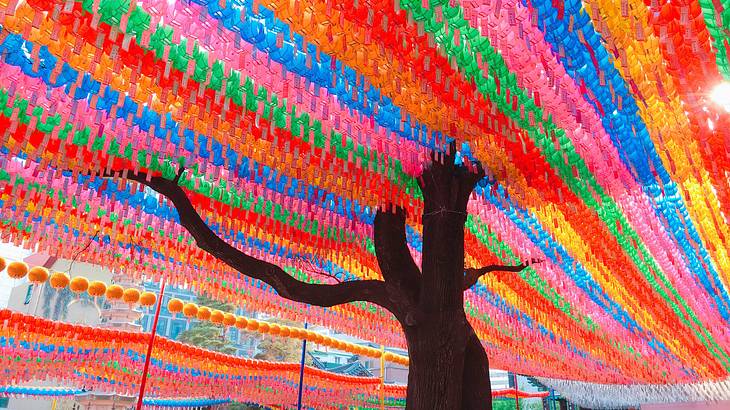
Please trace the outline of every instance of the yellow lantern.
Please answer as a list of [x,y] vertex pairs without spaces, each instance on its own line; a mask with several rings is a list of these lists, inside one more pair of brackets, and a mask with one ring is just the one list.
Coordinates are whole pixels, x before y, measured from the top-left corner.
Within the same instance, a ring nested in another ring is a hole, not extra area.
[[121,300],[124,294],[124,290],[121,286],[114,284],[109,286],[106,290],[106,298],[110,300]]
[[180,313],[183,309],[184,305],[182,301],[181,300],[176,298],[173,298],[169,300],[167,307],[168,311],[174,314]]
[[29,268],[27,264],[23,262],[17,261],[13,261],[8,264],[7,269],[7,273],[10,278],[16,279],[20,279],[24,277],[28,274]]
[[197,314],[197,318],[200,320],[209,320],[211,316],[211,310],[207,307],[203,306],[198,309]]
[[192,318],[197,316],[198,314],[198,306],[194,303],[186,303],[183,307],[183,308],[182,312],[186,318]]
[[89,286],[89,282],[87,278],[82,276],[78,276],[70,280],[69,286],[70,290],[75,293],[78,294],[86,292]]
[[51,275],[50,280],[50,284],[53,289],[59,290],[64,288],[69,285],[70,281],[68,274],[61,272],[56,272]]
[[235,326],[240,329],[244,329],[247,327],[248,323],[248,322],[247,318],[240,316],[236,318],[236,321]]
[[224,316],[223,320],[223,324],[226,326],[234,326],[236,323],[236,316],[230,313],[225,313]]
[[28,272],[28,278],[30,282],[37,285],[46,282],[49,278],[49,271],[45,267],[37,266],[32,268]]
[[223,323],[224,317],[224,313],[221,311],[217,309],[213,310],[210,317],[210,321],[215,324],[219,324]]
[[146,292],[142,292],[139,298],[139,303],[143,306],[148,307],[153,306],[156,302],[157,297],[154,293],[145,291]]
[[88,286],[87,292],[90,296],[95,297],[99,297],[104,296],[107,290],[106,284],[104,282],[98,281],[92,281]]
[[128,288],[123,291],[123,293],[122,300],[130,305],[135,304],[139,301],[141,294],[139,290],[134,288]]

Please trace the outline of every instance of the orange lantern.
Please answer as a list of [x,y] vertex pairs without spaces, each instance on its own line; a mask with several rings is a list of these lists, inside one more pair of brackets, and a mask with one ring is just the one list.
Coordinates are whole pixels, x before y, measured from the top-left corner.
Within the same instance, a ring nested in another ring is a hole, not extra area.
[[259,327],[259,323],[257,320],[253,319],[248,319],[247,330],[252,331],[256,331]]
[[90,296],[95,297],[99,297],[104,296],[107,290],[106,284],[100,281],[92,281],[88,286],[87,292]]
[[209,320],[211,317],[211,310],[207,307],[202,306],[198,309],[197,314],[197,318],[200,320]]
[[69,286],[70,290],[75,293],[78,294],[86,292],[89,286],[89,282],[87,278],[82,276],[78,276],[70,280]]
[[182,311],[185,317],[189,318],[196,317],[198,314],[198,307],[196,304],[192,303],[186,303],[183,307]]
[[4,270],[6,268],[7,264],[6,260],[4,258],[0,257],[0,271]]
[[236,318],[236,321],[235,326],[240,329],[244,329],[246,328],[248,324],[248,320],[244,317],[240,316]]
[[141,294],[139,290],[134,288],[128,288],[123,291],[123,293],[122,300],[127,303],[131,305],[136,303],[139,301]]
[[168,301],[167,307],[168,311],[174,314],[180,313],[183,310],[184,306],[183,302],[179,299],[175,298],[173,298]]
[[230,327],[235,325],[237,320],[235,315],[234,315],[230,313],[225,313],[224,316],[223,320],[223,324]]
[[219,324],[223,323],[224,317],[224,313],[221,311],[217,309],[213,310],[210,317],[210,321],[215,324]]
[[271,335],[276,335],[280,334],[281,330],[281,326],[277,325],[279,324],[271,323],[269,326],[269,333],[273,334]]
[[146,292],[142,292],[139,298],[139,303],[143,306],[148,307],[153,306],[156,302],[157,297],[154,293],[145,291]]
[[53,289],[59,290],[64,288],[69,285],[70,281],[68,274],[61,272],[56,272],[51,275],[50,280],[50,284]]
[[284,337],[288,337],[291,335],[291,331],[292,329],[287,326],[282,325],[280,331],[280,336]]
[[121,300],[124,294],[124,290],[121,286],[114,284],[109,286],[106,290],[106,298],[110,300]]
[[27,264],[23,262],[18,261],[14,261],[7,265],[7,273],[10,278],[16,279],[20,279],[24,277],[28,274],[29,269]]
[[269,324],[265,322],[261,322],[259,326],[259,331],[262,333],[268,333],[270,330],[270,326]]
[[46,282],[49,278],[49,271],[45,267],[37,266],[32,268],[28,272],[28,278],[30,282],[37,285]]

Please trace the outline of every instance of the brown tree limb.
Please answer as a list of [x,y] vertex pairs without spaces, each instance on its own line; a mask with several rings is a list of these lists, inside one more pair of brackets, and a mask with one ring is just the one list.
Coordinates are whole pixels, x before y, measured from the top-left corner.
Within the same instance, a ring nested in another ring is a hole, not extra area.
[[526,261],[518,265],[500,265],[494,264],[479,268],[473,268],[465,269],[464,284],[463,289],[466,290],[470,288],[475,284],[476,284],[479,278],[484,275],[491,272],[519,272],[532,264],[544,262],[539,259],[533,259],[530,261]]
[[181,224],[195,240],[199,247],[241,273],[264,282],[271,286],[280,296],[293,301],[326,307],[357,301],[368,301],[393,311],[394,307],[387,295],[385,282],[376,280],[365,280],[351,281],[334,284],[310,284],[295,279],[278,266],[248,255],[229,244],[212,231],[197,211],[184,191],[178,184],[183,171],[182,169],[173,181],[159,176],[150,176],[141,172],[127,174],[127,179],[133,180],[149,187],[172,202],[178,213]]
[[421,274],[420,270],[414,261],[408,247],[405,230],[406,216],[404,209],[397,207],[394,213],[379,209],[376,215],[374,223],[374,240],[377,260],[382,274],[386,282],[392,283],[404,290],[411,291],[414,296],[420,285]]

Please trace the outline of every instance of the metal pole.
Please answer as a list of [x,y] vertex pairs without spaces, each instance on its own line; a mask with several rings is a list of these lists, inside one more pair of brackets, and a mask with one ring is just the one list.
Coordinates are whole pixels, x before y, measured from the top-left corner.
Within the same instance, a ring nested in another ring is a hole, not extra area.
[[[302,342],[302,350],[300,366],[299,385],[298,392],[298,396],[297,409],[300,410],[302,409],[303,389],[303,380],[305,363],[306,347],[307,341],[305,337]],[[307,329],[308,325],[305,321],[304,325],[304,329]]]
[[385,372],[384,345],[381,345],[380,366],[380,396],[381,410],[384,410],[385,406],[384,405],[384,386]]
[[142,408],[149,366],[151,358],[154,341],[156,334],[156,330],[163,300],[165,287],[164,277],[161,282],[161,286],[155,314],[151,331],[150,341],[149,341],[142,377],[138,399],[136,407],[136,410],[141,410]]

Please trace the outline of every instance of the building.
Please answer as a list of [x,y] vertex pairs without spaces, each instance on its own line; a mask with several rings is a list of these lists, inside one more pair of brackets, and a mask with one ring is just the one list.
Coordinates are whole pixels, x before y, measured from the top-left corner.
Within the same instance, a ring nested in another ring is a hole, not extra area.
[[[180,334],[194,326],[196,320],[189,320],[181,314],[174,315],[168,310],[167,306],[169,301],[174,298],[180,299],[184,302],[195,302],[196,298],[196,294],[189,290],[170,286],[166,286],[157,326],[157,334],[170,339],[177,340]],[[236,355],[250,358],[259,353],[258,347],[261,340],[246,332],[242,332],[235,327],[231,327],[226,330],[226,335],[231,344],[236,350]],[[152,326],[154,319],[154,312],[147,312],[141,319],[142,331],[147,332],[151,331]],[[159,295],[160,288],[158,284],[152,282],[144,284],[144,289]],[[250,314],[239,308],[234,312],[239,315],[257,318],[259,316]]]

